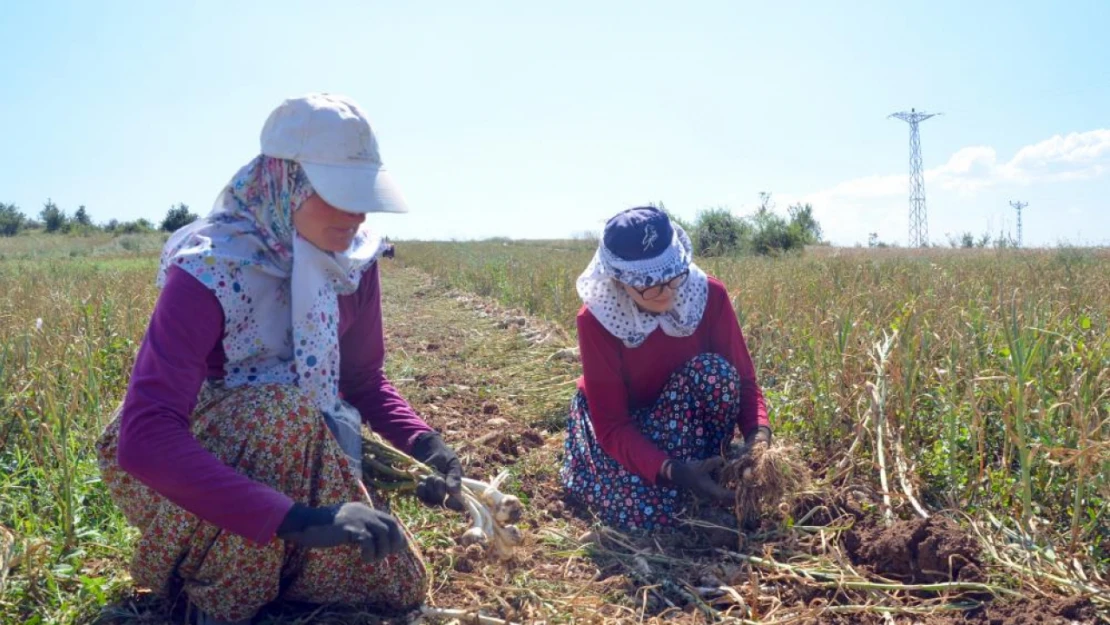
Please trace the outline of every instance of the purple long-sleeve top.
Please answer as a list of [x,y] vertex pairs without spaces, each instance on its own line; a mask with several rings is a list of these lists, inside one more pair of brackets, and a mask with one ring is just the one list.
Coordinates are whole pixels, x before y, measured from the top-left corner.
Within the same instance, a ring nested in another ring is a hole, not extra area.
[[[224,329],[224,314],[216,295],[183,269],[171,267],[138,353],[122,409],[117,459],[121,468],[183,509],[208,522],[262,545],[270,541],[294,502],[287,495],[235,471],[206,450],[191,434],[190,421],[203,381],[223,378],[226,359],[222,344]],[[339,296],[340,394],[361,413],[362,421],[398,448],[409,452],[416,435],[432,429],[416,414],[383,373],[385,353],[378,265],[366,271],[355,293]]]

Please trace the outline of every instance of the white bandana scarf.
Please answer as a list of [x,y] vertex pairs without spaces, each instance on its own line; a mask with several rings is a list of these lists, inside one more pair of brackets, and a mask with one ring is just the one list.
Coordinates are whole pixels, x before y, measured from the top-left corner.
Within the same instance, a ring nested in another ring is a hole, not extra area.
[[[692,245],[688,236],[678,224],[672,224],[674,234],[667,249],[656,257],[643,260],[628,261],[615,256],[601,243],[591,262],[577,280],[576,284],[579,297],[603,327],[630,348],[639,347],[656,328],[661,328],[667,336],[683,337],[692,335],[697,329],[705,310],[708,294],[708,276],[692,260]],[[668,280],[689,269],[689,276],[674,294],[674,306],[666,313],[658,314],[643,311],[616,281],[641,289]],[[644,240],[644,246],[657,244],[656,238],[649,238],[653,231]]]
[[360,419],[357,410],[339,399],[338,295],[354,293],[363,275],[385,249],[383,240],[362,226],[346,253],[324,252],[295,233],[291,215],[314,191],[300,166],[292,161],[259,156],[240,169],[221,193],[208,216],[175,232],[164,246],[156,285],[164,286],[167,269],[175,265],[192,275],[216,294],[225,315],[224,349],[227,359],[224,384],[229,387],[272,383],[297,385],[323,413],[341,446],[358,469]]

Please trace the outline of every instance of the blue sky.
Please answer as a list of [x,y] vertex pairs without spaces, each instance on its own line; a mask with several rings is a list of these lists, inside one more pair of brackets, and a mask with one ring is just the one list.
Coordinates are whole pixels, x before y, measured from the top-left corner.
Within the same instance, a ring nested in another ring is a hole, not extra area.
[[811,201],[829,239],[849,246],[876,232],[886,242],[907,240],[908,128],[887,114],[913,107],[945,114],[921,124],[931,240],[944,242],[945,233],[1010,231],[1015,222],[1009,199],[1024,199],[1026,244],[1110,243],[1110,2],[792,2],[786,3],[710,2],[337,2],[11,2],[0,21],[0,199],[36,215],[48,196],[69,212],[84,203],[95,220],[160,219],[176,201],[204,214],[227,179],[258,151],[258,135],[266,115],[285,97],[318,90],[351,95],[370,113],[385,159],[411,206],[410,214],[370,217],[386,234],[399,238],[552,237],[598,229],[606,217],[628,206],[657,200],[686,218],[718,205],[746,215],[768,190],[783,212],[791,201]]

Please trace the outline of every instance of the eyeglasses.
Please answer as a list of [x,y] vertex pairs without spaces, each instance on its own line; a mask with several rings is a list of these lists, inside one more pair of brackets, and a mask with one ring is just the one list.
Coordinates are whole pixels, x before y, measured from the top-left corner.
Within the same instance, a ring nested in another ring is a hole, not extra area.
[[632,287],[645,301],[649,301],[657,299],[662,295],[665,289],[676,290],[684,284],[689,274],[689,270],[686,270],[667,281],[642,289]]

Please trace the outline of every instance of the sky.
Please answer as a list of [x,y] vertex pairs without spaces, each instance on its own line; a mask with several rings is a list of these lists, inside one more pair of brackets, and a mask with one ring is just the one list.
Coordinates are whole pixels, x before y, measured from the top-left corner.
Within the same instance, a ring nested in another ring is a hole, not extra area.
[[839,246],[866,242],[870,233],[903,246],[908,241],[909,127],[888,115],[913,108],[942,114],[920,124],[930,240],[938,244],[963,232],[1017,235],[1012,199],[1029,203],[1023,215],[1025,245],[1110,245],[1110,2],[1099,0],[1060,2],[743,2],[736,0],[673,2],[411,2],[329,1],[61,2],[7,3],[0,18],[0,199],[36,216],[48,198],[70,213],[83,204],[94,220],[160,219],[178,201],[205,215],[230,175],[257,154],[263,120],[283,99],[317,91],[346,94],[368,111],[383,154],[411,209],[406,215],[371,214],[371,225],[397,239],[553,238],[600,230],[606,218],[625,208],[656,201],[688,220],[712,207],[750,215],[765,190],[784,214],[791,203],[810,202],[828,240]]

